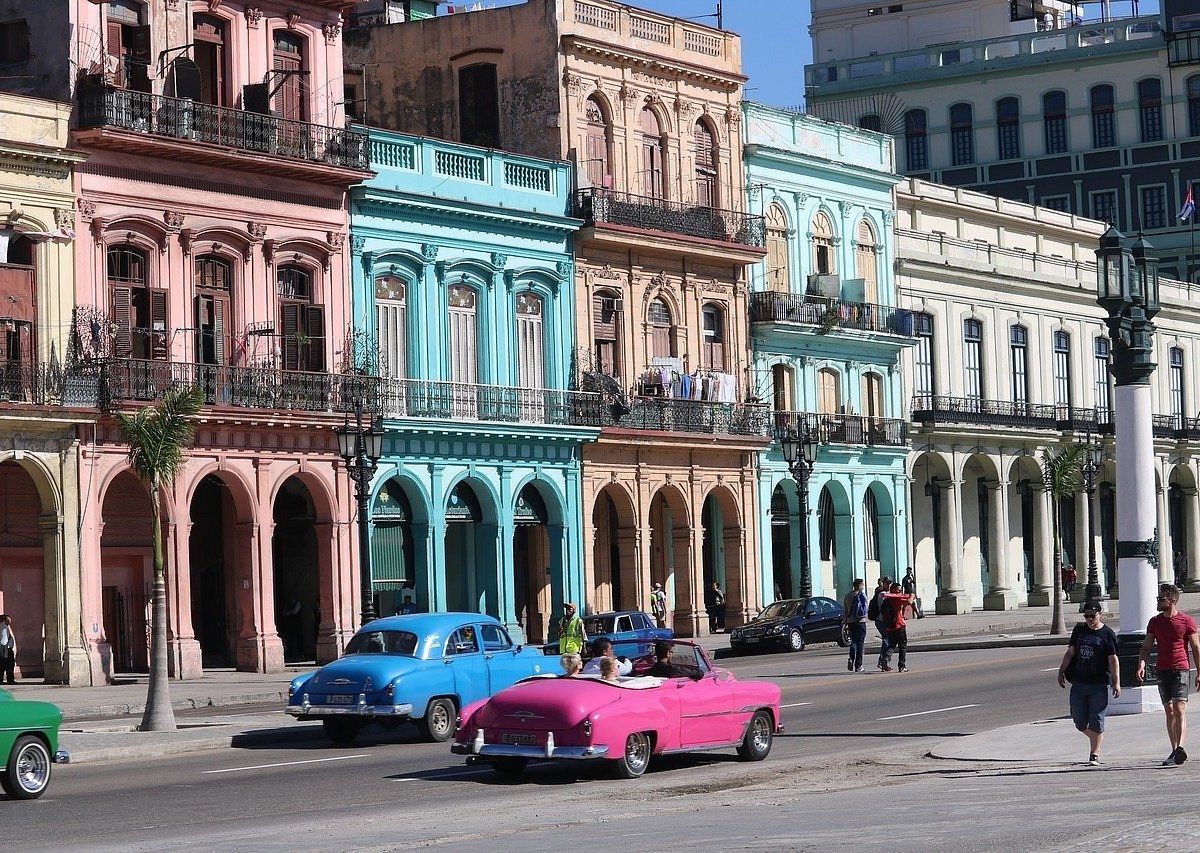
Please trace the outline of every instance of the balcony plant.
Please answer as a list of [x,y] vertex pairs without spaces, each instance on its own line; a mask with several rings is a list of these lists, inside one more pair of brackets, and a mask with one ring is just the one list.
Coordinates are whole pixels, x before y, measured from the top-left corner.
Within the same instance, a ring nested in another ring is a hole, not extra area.
[[837,327],[839,323],[839,313],[837,305],[830,305],[823,310],[818,318],[818,324],[817,333],[822,335],[827,334]]

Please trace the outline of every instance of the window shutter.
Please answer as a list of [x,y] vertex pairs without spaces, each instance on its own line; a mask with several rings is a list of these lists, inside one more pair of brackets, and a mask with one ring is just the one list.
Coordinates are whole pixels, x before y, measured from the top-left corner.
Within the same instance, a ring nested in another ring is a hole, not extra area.
[[300,319],[300,313],[303,306],[295,303],[283,303],[281,307],[281,329],[283,337],[283,363],[282,368],[286,370],[295,370],[299,369],[300,350],[297,335],[301,328]]
[[114,343],[114,355],[121,357],[128,357],[132,351],[131,324],[131,291],[129,287],[118,286],[112,288],[112,321],[116,327],[116,333]]
[[325,323],[323,306],[308,306],[306,312],[306,333],[309,339],[306,349],[303,369],[316,372],[321,372],[325,370]]
[[106,46],[107,54],[115,59],[108,64],[115,68],[114,77],[114,82],[117,87],[125,87],[122,36],[122,24],[110,21],[107,25]]
[[223,366],[226,364],[226,323],[227,305],[226,300],[215,296],[212,300],[212,322],[213,346],[216,364]]
[[164,360],[168,358],[167,292],[163,290],[149,290],[151,313],[151,358],[157,360]]

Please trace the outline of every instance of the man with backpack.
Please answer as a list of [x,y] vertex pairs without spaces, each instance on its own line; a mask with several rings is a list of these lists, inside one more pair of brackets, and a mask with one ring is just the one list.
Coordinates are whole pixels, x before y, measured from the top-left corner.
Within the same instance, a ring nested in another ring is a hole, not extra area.
[[904,613],[906,606],[912,603],[916,596],[902,592],[900,584],[892,583],[889,590],[880,597],[880,618],[888,627],[886,644],[881,652],[880,670],[886,672],[891,671],[890,660],[891,649],[896,649],[898,653],[898,672],[908,672],[907,661],[907,634]]
[[877,584],[868,607],[867,617],[875,626],[881,638],[881,647],[877,666],[882,670],[888,657],[888,630],[880,614],[880,608],[883,596],[887,594],[890,588],[890,578],[878,578]]
[[867,630],[868,608],[864,586],[865,580],[857,577],[853,582],[852,590],[844,599],[845,620],[849,639],[849,657],[847,665],[848,672],[863,672],[863,655]]

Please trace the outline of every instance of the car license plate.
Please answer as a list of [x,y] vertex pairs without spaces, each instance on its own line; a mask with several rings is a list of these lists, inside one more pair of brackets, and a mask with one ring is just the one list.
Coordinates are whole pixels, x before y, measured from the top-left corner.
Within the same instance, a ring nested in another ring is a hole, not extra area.
[[751,643],[755,643],[759,642],[761,638],[757,637],[746,637],[744,642]]
[[537,741],[537,736],[533,733],[504,733],[502,736],[502,742],[506,744],[523,745],[536,745]]
[[353,704],[353,695],[332,695],[328,697],[328,704],[341,705],[346,705]]

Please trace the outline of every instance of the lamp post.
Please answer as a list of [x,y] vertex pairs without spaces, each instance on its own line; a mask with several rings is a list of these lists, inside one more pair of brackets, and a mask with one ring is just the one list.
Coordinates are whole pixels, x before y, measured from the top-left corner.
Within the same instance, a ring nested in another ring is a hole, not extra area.
[[[1152,254],[1153,247],[1140,236],[1132,244],[1112,226],[1102,235],[1097,253],[1099,305],[1104,308],[1112,346],[1111,370],[1115,381],[1114,413],[1116,460],[1118,584],[1122,593],[1119,638],[1122,685],[1136,684],[1133,673],[1147,622],[1156,612],[1157,569],[1156,564],[1156,502],[1152,424],[1151,378],[1156,366],[1153,357],[1154,317],[1160,309],[1157,259]],[[1126,689],[1111,709],[1116,713],[1136,713],[1160,708],[1156,690],[1150,687]]]
[[806,419],[802,419],[799,428],[783,433],[780,438],[785,460],[796,483],[799,498],[798,545],[800,576],[800,597],[809,598],[812,594],[812,582],[810,566],[808,530],[809,503],[808,482],[814,465],[817,445],[816,437],[811,433]]
[[1096,535],[1094,498],[1097,486],[1097,479],[1103,460],[1103,449],[1098,442],[1093,442],[1090,430],[1086,437],[1087,442],[1082,470],[1085,492],[1087,496],[1088,540],[1088,554],[1087,583],[1085,591],[1085,606],[1092,604],[1100,606],[1102,594],[1098,578],[1095,543]]
[[384,433],[381,421],[368,418],[368,422],[364,427],[364,407],[362,398],[355,398],[353,406],[355,420],[352,425],[347,417],[342,426],[335,428],[339,451],[348,474],[355,485],[358,508],[358,526],[360,573],[362,601],[361,621],[364,625],[376,618],[373,601],[371,563],[368,522],[370,483],[382,451]]

